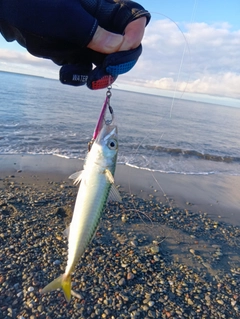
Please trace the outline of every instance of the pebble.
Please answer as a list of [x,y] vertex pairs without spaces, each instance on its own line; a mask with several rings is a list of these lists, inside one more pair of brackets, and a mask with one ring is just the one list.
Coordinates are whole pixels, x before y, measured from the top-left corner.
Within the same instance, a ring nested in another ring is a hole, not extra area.
[[[205,213],[196,214],[191,212],[191,204],[187,211],[158,202],[151,196],[148,200],[122,194],[123,204],[109,203],[103,216],[98,232],[74,271],[72,288],[75,293],[68,305],[61,290],[40,295],[41,288],[65,269],[67,257],[67,239],[61,235],[72,217],[67,213],[76,197],[77,189],[65,183],[48,182],[45,190],[37,185],[17,187],[17,175],[14,180],[14,188],[10,185],[0,189],[0,261],[1,267],[0,284],[0,308],[0,318],[27,319],[54,319],[78,319],[99,318],[114,319],[169,318],[180,319],[211,318],[232,319],[239,319],[240,273],[239,264],[240,228],[220,222],[217,223]],[[152,222],[143,220],[135,211],[140,211],[151,214]],[[124,210],[126,222],[122,223],[122,210]],[[5,215],[1,214],[4,209]]]
[[151,253],[154,254],[159,253],[159,249],[160,250],[158,246],[153,246],[149,249],[151,249]]
[[143,305],[142,308],[143,310],[147,312],[149,308],[147,305]]
[[127,275],[127,280],[133,280],[134,278],[134,274],[132,272],[128,272]]
[[138,246],[138,244],[136,240],[131,240],[130,242],[131,246],[136,247]]
[[11,317],[13,312],[12,308],[9,307],[7,310],[10,316],[11,314]]
[[238,302],[235,300],[231,300],[231,304],[233,308],[236,304]]
[[148,304],[149,307],[153,307],[155,303],[154,301],[149,301]]
[[220,299],[217,299],[217,303],[221,305],[224,305],[224,301]]
[[126,284],[126,282],[125,278],[121,278],[118,282],[119,285],[122,286]]
[[191,307],[194,303],[189,297],[187,300],[188,305],[191,305]]
[[40,304],[37,308],[37,309],[40,313],[44,311],[44,307],[41,305]]

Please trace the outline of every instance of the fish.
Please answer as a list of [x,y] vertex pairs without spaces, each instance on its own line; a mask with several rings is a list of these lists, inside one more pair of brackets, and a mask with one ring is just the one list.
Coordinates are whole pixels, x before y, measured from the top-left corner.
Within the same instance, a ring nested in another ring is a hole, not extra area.
[[44,287],[41,293],[46,293],[59,288],[62,288],[66,300],[70,303],[71,295],[71,276],[79,260],[84,253],[87,247],[94,237],[108,199],[121,202],[121,197],[119,192],[114,183],[114,175],[117,161],[118,147],[118,129],[113,120],[111,123],[102,121],[101,128],[86,157],[83,171],[75,173],[69,177],[75,180],[75,184],[80,183],[72,218],[68,232],[68,259],[64,274],[63,274]]

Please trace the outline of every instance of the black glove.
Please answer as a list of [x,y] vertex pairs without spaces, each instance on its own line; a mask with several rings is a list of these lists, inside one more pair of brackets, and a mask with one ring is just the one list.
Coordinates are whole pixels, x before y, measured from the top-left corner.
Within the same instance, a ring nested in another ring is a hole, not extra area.
[[141,17],[146,17],[148,25],[150,18],[150,13],[146,10],[139,4],[133,1],[127,0],[80,0],[82,7],[90,14],[97,19],[99,26],[109,31],[114,33],[123,34],[126,27],[129,23]]
[[[93,36],[98,26],[98,25],[111,32],[122,34],[129,23],[143,16],[147,17],[147,24],[150,19],[150,14],[141,6],[133,1],[125,0],[60,0],[56,1],[44,0],[0,0],[0,31],[7,41],[12,41],[16,40],[32,54],[38,57],[50,59],[57,64],[63,66],[60,71],[60,79],[62,83],[74,85],[82,85],[85,83],[88,75],[87,86],[92,89],[103,88],[106,84],[106,79],[112,83],[118,75],[127,72],[133,67],[141,53],[141,46],[133,50],[114,53],[107,55],[96,52],[86,48]],[[97,67],[92,71],[93,63]]]

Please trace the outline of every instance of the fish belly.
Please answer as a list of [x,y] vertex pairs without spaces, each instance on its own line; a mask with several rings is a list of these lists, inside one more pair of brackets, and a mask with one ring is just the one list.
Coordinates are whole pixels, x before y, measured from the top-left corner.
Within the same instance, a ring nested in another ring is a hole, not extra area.
[[72,272],[76,264],[84,252],[89,243],[94,235],[97,227],[107,199],[110,188],[110,184],[106,182],[106,177],[102,174],[90,174],[93,176],[89,176],[88,180],[82,180],[78,193],[75,205],[72,221],[70,227],[68,249],[68,262],[66,270],[67,274]]

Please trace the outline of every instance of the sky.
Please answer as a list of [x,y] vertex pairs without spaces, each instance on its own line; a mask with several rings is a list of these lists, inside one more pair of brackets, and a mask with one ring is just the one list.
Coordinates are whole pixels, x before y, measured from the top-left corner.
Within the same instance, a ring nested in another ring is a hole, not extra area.
[[[116,83],[117,88],[145,92],[167,96],[173,96],[206,101],[222,101],[226,104],[231,103],[238,105],[240,98],[240,0],[185,0],[181,1],[177,0],[138,0],[151,14],[152,18],[145,31],[143,42],[143,53],[135,67],[125,75],[120,76]],[[37,75],[54,78],[58,78],[58,67],[50,61],[33,57],[25,49],[20,47],[16,42],[8,43],[0,36],[0,70]]]

